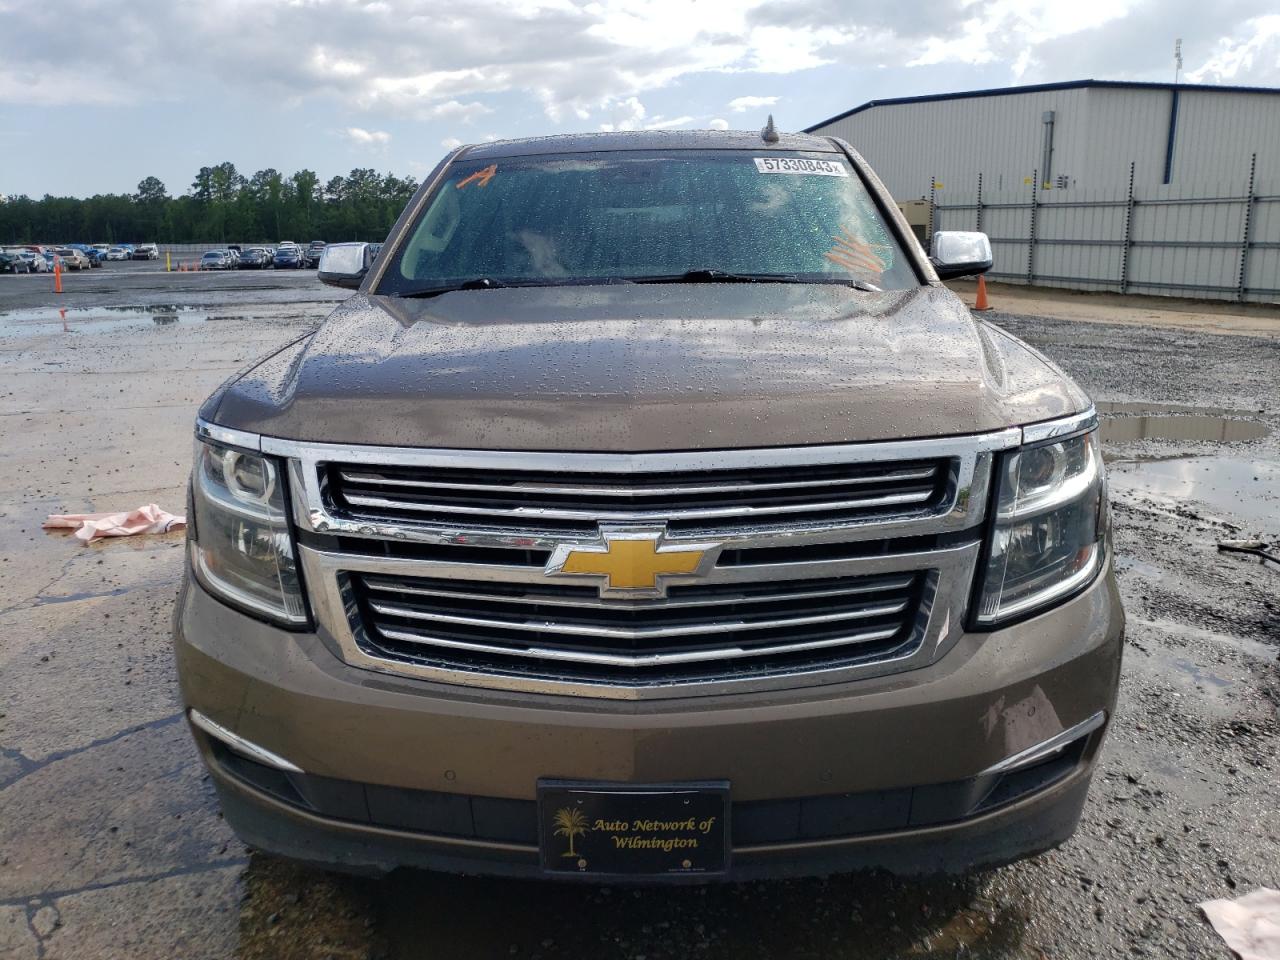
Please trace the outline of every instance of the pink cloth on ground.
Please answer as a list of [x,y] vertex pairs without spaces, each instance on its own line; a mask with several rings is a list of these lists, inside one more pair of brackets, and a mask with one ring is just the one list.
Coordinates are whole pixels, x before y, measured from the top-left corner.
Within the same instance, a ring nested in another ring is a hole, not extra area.
[[1280,891],[1264,887],[1233,900],[1221,899],[1204,902],[1199,905],[1213,926],[1229,947],[1243,960],[1280,960]]
[[76,530],[75,536],[86,544],[108,537],[122,537],[143,534],[168,532],[172,530],[186,528],[186,518],[168,513],[152,502],[128,512],[81,514],[49,515],[43,525],[45,529],[67,528]]

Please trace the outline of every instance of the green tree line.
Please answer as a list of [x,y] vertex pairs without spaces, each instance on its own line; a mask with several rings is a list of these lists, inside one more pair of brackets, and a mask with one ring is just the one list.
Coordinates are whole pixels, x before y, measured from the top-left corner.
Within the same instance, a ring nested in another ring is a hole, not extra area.
[[86,198],[45,196],[37,200],[20,194],[0,200],[0,243],[26,243],[106,242],[213,243],[291,239],[304,243],[311,239],[381,241],[419,184],[414,180],[361,167],[322,184],[315,173],[305,169],[287,176],[270,167],[245,178],[230,161],[200,169],[186,194],[171,197],[164,183],[154,176],[141,180],[134,194],[101,194]]

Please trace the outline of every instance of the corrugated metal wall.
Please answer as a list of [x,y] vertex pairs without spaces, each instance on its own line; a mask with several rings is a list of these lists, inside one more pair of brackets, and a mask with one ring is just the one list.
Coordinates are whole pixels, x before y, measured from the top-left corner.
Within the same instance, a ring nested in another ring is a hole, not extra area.
[[[1043,113],[1055,111],[1052,175],[1067,174],[1071,189],[1126,187],[1132,162],[1138,185],[1162,184],[1173,96],[1169,89],[1084,87],[900,104],[879,105],[813,131],[846,139],[867,158],[899,201],[928,196],[931,176],[944,185],[941,190],[970,189],[981,171],[990,190],[1015,189],[1042,167]],[[1280,94],[1220,92],[1180,88],[1171,184],[1197,188],[1238,178],[1254,153],[1258,155],[1258,178],[1280,178]]]
[[994,263],[990,276],[1012,282],[1071,288],[1261,302],[1280,302],[1280,180],[1253,180],[1251,193],[1248,166],[1237,179],[1208,192],[1178,185],[1125,188],[1066,191],[994,191],[984,190],[950,191],[934,205],[934,230],[984,230],[992,240]]
[[[821,128],[813,132],[840,137],[856,147],[874,168],[897,200],[909,200],[928,196],[931,177],[936,176],[944,190],[970,188],[981,171],[994,190],[1019,188],[1040,167],[1044,132],[1041,118],[1044,111],[1055,110],[1055,147],[1061,169],[1080,168],[1085,160],[1081,150],[1088,123],[1087,89],[1076,89],[947,101],[878,106]],[[1128,160],[1123,171],[1127,178]]]
[[[1276,301],[1280,294],[1280,95],[1193,89],[1089,87],[875,106],[813,131],[846,139],[865,156],[898,200],[932,198],[936,205],[934,229],[973,229],[979,225],[979,174],[982,178],[980,227],[992,237],[996,274],[1003,279],[1085,289],[1106,289],[1169,295]],[[1054,111],[1054,149],[1048,179],[1066,176],[1065,188],[1036,189],[1034,177],[1043,182],[1043,113]],[[1174,151],[1168,156],[1169,130],[1176,108]]]

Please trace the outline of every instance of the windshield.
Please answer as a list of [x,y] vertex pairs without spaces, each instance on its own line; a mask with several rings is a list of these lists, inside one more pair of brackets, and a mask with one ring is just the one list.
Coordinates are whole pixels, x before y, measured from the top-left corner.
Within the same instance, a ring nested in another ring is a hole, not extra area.
[[620,152],[504,158],[496,161],[463,161],[452,166],[388,268],[377,293],[402,293],[484,279],[502,283],[569,283],[679,276],[693,270],[801,281],[870,283],[884,290],[916,287],[920,282],[858,175],[841,155],[829,153],[761,154],[736,151]]

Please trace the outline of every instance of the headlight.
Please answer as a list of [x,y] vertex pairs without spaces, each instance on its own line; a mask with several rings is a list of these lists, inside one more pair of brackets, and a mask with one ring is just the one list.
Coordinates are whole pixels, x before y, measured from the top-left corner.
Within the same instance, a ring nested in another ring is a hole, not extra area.
[[976,620],[987,627],[1051,604],[1090,582],[1102,563],[1105,522],[1105,481],[1097,430],[1070,439],[1025,448],[1004,456],[999,462],[997,504],[992,543]]
[[194,452],[192,494],[194,516],[191,565],[204,588],[238,606],[287,624],[302,625],[308,620],[288,522],[281,466],[271,458],[197,438]]

